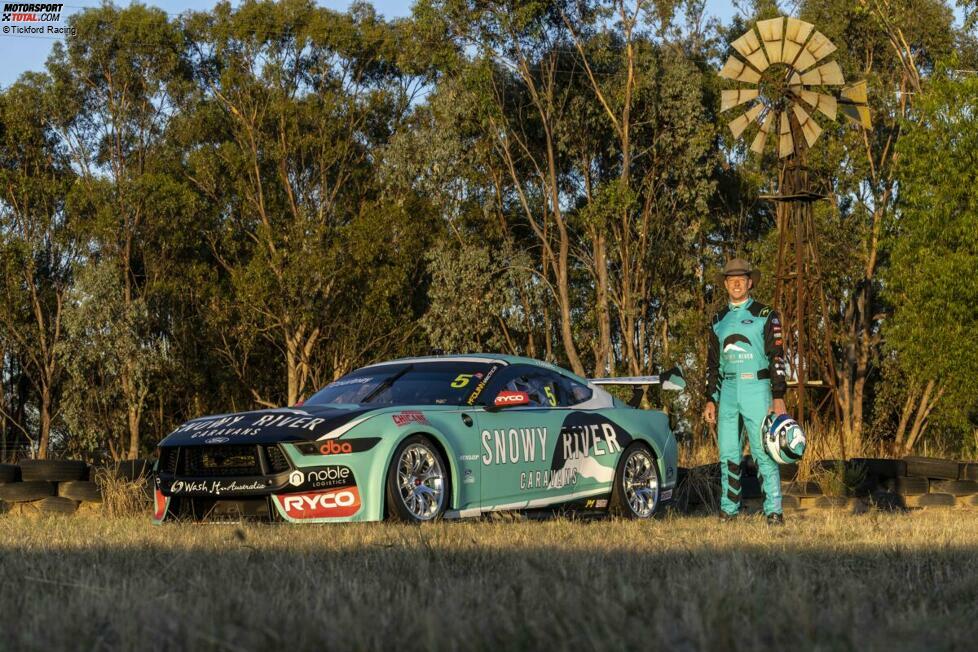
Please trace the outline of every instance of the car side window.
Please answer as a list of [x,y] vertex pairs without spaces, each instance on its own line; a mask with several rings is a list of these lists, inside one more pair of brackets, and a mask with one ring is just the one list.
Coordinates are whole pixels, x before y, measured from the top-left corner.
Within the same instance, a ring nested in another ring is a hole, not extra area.
[[526,392],[530,400],[530,406],[537,407],[556,407],[560,405],[558,384],[555,378],[550,374],[538,372],[526,372],[518,375],[509,380],[504,387],[505,390]]
[[560,405],[565,406],[573,406],[587,401],[591,399],[593,395],[593,390],[586,385],[565,376],[560,376],[559,389],[560,401]]

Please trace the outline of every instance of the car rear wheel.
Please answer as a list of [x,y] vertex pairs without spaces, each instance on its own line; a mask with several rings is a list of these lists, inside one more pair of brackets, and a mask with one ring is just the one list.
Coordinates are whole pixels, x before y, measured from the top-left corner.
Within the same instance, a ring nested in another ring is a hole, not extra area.
[[419,435],[414,435],[404,440],[397,448],[387,475],[386,500],[388,517],[394,520],[421,523],[436,520],[444,514],[448,501],[448,468],[439,452],[429,440]]
[[616,471],[610,507],[612,514],[634,519],[644,519],[651,518],[658,508],[660,499],[660,482],[658,466],[651,450],[644,443],[636,442],[627,448],[622,455]]

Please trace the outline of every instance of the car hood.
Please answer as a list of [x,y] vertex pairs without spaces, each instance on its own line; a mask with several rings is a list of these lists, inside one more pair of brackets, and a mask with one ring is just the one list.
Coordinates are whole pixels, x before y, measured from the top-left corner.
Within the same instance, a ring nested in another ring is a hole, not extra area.
[[199,445],[262,444],[293,441],[297,442],[316,440],[328,435],[338,436],[377,412],[377,408],[368,408],[352,406],[307,406],[291,408],[277,408],[202,417],[191,420],[179,426],[160,442],[160,447]]

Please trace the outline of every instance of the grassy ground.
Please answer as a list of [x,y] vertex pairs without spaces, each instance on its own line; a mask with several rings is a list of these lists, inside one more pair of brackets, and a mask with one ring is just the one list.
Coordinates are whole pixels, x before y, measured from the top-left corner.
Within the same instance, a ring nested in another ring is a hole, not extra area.
[[650,523],[569,520],[445,523],[420,528],[379,524],[346,526],[186,525],[151,526],[145,519],[107,519],[91,516],[46,520],[9,516],[0,519],[0,649],[128,649],[151,650],[222,649],[680,649],[792,649],[848,650],[975,649],[978,636],[978,511],[947,511],[852,516],[821,511],[792,517],[785,528],[771,531],[760,519],[722,525],[710,517],[670,517]]

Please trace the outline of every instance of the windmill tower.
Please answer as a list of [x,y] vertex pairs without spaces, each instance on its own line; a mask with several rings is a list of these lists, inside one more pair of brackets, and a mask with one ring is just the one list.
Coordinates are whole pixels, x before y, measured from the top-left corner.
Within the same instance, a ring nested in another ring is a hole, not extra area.
[[[824,131],[815,116],[834,122],[839,113],[865,129],[871,128],[865,80],[847,87],[840,65],[829,58],[838,48],[810,23],[793,18],[780,17],[761,21],[731,44],[735,52],[731,54],[718,74],[737,83],[737,88],[721,91],[721,113],[744,105],[745,111],[728,123],[734,138],[753,136],[749,150],[762,157],[769,141],[774,144],[779,164],[776,193],[762,196],[776,203],[778,238],[775,302],[784,323],[786,362],[796,391],[796,418],[801,422],[809,411],[813,416],[835,390],[836,376],[828,336],[828,310],[820,276],[812,203],[826,197],[817,191],[806,164],[808,152]],[[822,404],[812,405],[810,392],[819,386],[828,389]]]

